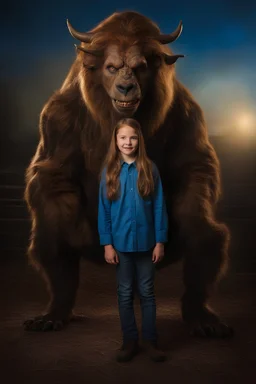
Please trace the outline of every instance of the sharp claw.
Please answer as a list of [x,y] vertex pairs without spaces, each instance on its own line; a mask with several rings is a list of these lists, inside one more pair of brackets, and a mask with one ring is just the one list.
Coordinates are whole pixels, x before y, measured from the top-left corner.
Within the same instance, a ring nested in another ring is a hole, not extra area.
[[44,331],[48,331],[52,329],[53,329],[53,321],[49,320],[50,321],[47,321],[44,325],[42,329]]
[[44,322],[43,324],[43,320],[38,320],[34,322],[33,326],[33,330],[41,330],[43,326]]
[[196,335],[204,338],[207,337],[207,333],[205,331],[204,327],[200,326],[199,326],[196,331]]
[[32,323],[30,323],[25,325],[24,326],[24,330],[26,331],[30,331],[32,326]]
[[233,337],[234,333],[234,330],[230,327],[223,323],[219,323],[215,324],[209,324],[203,325],[205,324],[200,324],[194,325],[194,326],[190,333],[192,336],[204,338],[229,338]]
[[195,337],[199,337],[204,338],[207,336],[205,331],[203,327],[202,328],[201,324],[196,324],[198,325],[194,325],[194,326],[191,331],[191,333],[190,331],[191,336]]
[[23,326],[25,326],[26,327],[31,325],[34,321],[33,319],[29,319],[25,321],[24,320]]
[[[49,314],[37,316],[35,318],[26,320],[23,322],[23,326],[25,331],[44,331],[42,332],[51,331],[59,331],[63,329],[66,324],[68,324],[69,320],[68,316],[64,317],[60,315],[58,320],[56,319],[56,315],[53,315],[49,313]],[[77,321],[81,321],[84,317],[80,315],[77,316],[77,315],[72,318]]]

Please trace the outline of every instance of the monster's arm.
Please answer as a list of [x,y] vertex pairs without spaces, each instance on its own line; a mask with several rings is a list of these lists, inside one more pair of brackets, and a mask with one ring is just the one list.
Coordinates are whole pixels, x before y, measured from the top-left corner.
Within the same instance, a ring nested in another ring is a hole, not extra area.
[[49,102],[42,112],[40,118],[40,139],[36,153],[26,173],[26,186],[25,197],[30,206],[34,207],[39,205],[45,197],[53,197],[61,193],[70,192],[74,192],[74,181],[77,175],[79,150],[79,143],[77,135],[72,131],[72,126],[66,117],[64,108],[59,99],[55,100]]
[[113,241],[112,236],[111,210],[111,201],[107,198],[106,181],[106,169],[104,169],[101,177],[99,189],[99,193],[98,216],[98,230],[100,238],[100,244],[105,246],[106,245],[112,245]]
[[168,217],[167,213],[165,200],[160,176],[159,171],[155,164],[153,162],[154,191],[153,196],[153,211],[154,219],[155,235],[156,243],[163,243],[167,242],[168,238]]
[[175,175],[174,182],[176,181],[179,186],[174,203],[174,215],[181,221],[188,224],[196,218],[211,218],[213,207],[218,200],[220,195],[220,175],[219,162],[212,146],[209,142],[204,118],[201,109],[186,90],[180,86],[179,96],[174,105],[174,117],[176,121],[178,133],[176,137],[176,148],[169,155],[170,167]]

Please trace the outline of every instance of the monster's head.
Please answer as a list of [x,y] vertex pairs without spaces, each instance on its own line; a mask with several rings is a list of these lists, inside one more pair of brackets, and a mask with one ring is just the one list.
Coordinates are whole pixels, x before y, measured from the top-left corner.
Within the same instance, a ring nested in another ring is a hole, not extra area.
[[162,104],[162,108],[170,104],[173,92],[173,85],[172,81],[174,70],[174,64],[178,58],[184,55],[173,55],[167,44],[175,41],[182,32],[182,25],[181,21],[175,31],[167,35],[161,34],[159,29],[150,19],[138,13],[129,11],[114,14],[105,20],[89,32],[78,32],[67,21],[69,30],[72,36],[80,41],[80,45],[76,46],[78,54],[77,58],[81,69],[79,74],[81,90],[84,100],[95,117],[99,112],[100,105],[111,109],[121,117],[133,117],[139,109],[150,110],[154,104]]

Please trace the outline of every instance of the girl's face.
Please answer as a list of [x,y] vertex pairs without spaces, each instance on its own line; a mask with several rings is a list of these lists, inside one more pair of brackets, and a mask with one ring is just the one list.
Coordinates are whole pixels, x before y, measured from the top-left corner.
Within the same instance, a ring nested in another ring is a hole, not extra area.
[[139,144],[139,140],[138,136],[136,132],[132,127],[125,125],[118,130],[116,137],[116,143],[119,150],[124,160],[127,158],[134,158]]

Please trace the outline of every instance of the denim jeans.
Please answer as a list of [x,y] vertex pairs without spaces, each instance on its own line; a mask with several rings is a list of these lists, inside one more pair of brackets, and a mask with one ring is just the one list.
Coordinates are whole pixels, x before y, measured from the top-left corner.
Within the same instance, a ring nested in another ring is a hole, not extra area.
[[117,276],[117,284],[118,306],[122,332],[123,334],[123,341],[132,340],[138,340],[138,331],[135,318],[133,301],[134,297],[134,283],[136,282],[139,295],[142,315],[142,336],[143,340],[149,340],[156,341],[157,337],[156,324],[156,306],[154,290],[154,284],[155,266],[152,260],[152,250],[144,252],[122,252],[116,251],[119,258],[119,263],[116,268]]

